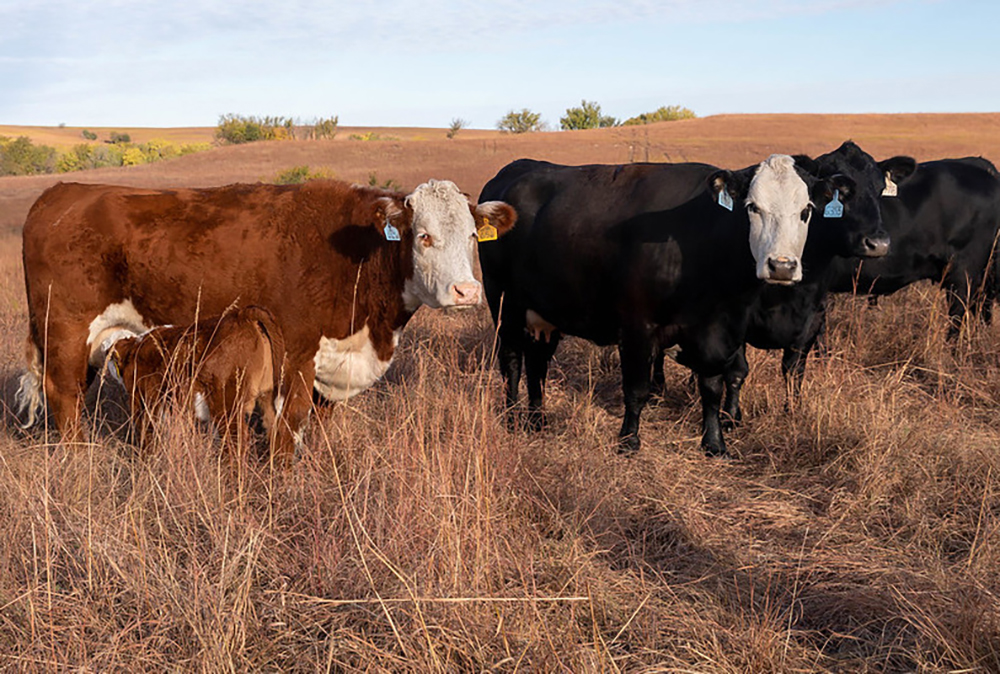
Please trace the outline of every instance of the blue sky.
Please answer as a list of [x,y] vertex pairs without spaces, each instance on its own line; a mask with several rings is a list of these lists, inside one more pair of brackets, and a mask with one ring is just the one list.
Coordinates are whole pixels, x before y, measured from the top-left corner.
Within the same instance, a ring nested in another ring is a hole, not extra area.
[[559,0],[388,0],[341,3],[298,0],[277,2],[204,0],[0,0],[0,123],[85,126],[215,126],[221,114],[278,115],[305,120],[338,115],[342,126],[446,126],[456,117],[476,128],[491,128],[510,109],[530,108],[556,129],[565,110],[584,99],[600,103],[603,112],[622,119],[669,104],[685,105],[700,114],[769,112],[941,112],[1000,111],[1000,4],[992,0],[741,0]]

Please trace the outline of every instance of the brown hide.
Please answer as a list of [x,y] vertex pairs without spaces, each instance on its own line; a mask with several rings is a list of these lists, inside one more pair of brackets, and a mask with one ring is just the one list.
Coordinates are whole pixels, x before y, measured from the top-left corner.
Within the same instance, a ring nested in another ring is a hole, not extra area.
[[[80,399],[86,385],[89,325],[109,306],[129,300],[147,325],[190,325],[199,316],[222,315],[232,304],[267,308],[283,333],[288,354],[283,389],[286,399],[276,448],[287,462],[293,450],[293,434],[301,432],[310,411],[315,355],[320,336],[341,340],[367,324],[375,351],[386,360],[393,352],[393,333],[411,316],[401,301],[404,282],[412,273],[412,213],[402,194],[333,181],[313,181],[301,186],[239,185],[208,189],[149,190],[126,187],[63,183],[46,190],[31,209],[22,236],[29,315],[28,372],[40,383],[44,371],[44,390],[58,428],[67,442],[79,438]],[[388,216],[401,232],[401,242],[387,242],[381,231]]]
[[164,326],[155,328],[144,335],[118,340],[112,348],[109,356],[131,398],[132,419],[145,439],[150,423],[158,417],[158,409],[172,393],[186,403],[193,404],[200,395],[216,428],[239,452],[245,448],[245,417],[253,412],[255,406],[260,405],[265,428],[270,433],[274,427],[276,398],[279,394],[285,347],[281,331],[268,310],[257,307],[247,307],[185,327]]

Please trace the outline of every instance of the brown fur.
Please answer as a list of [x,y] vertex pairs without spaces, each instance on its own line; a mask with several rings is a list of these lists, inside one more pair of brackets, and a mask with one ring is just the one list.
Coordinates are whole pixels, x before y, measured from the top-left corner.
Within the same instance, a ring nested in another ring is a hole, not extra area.
[[241,452],[246,447],[244,418],[259,404],[262,412],[265,429],[272,432],[276,415],[275,400],[280,391],[285,344],[281,331],[270,312],[258,307],[248,307],[184,327],[158,327],[143,335],[120,340],[114,344],[109,355],[131,397],[132,418],[144,438],[158,407],[172,390],[193,401],[197,393],[203,396],[213,423],[223,437],[228,437]]
[[[320,337],[345,338],[367,323],[376,349],[392,354],[392,335],[411,317],[400,297],[405,279],[412,274],[412,211],[403,203],[406,195],[334,181],[314,181],[299,186],[241,185],[204,189],[153,190],[101,185],[58,184],[41,195],[32,208],[24,228],[23,251],[29,313],[29,340],[42,355],[45,395],[64,441],[79,438],[80,401],[87,382],[88,325],[109,305],[130,299],[147,325],[189,325],[200,315],[220,315],[235,302],[269,309],[285,338],[288,362],[283,384],[286,400],[276,446],[286,463],[294,451],[293,434],[303,429],[311,407],[315,355]],[[399,245],[386,242],[380,231],[389,216],[403,237]]]

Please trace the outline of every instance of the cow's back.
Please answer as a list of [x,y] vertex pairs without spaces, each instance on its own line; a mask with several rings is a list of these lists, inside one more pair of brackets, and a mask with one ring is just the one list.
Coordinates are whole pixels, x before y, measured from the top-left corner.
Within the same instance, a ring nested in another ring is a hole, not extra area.
[[501,200],[513,206],[518,215],[518,226],[502,239],[479,246],[485,289],[495,318],[498,314],[501,295],[513,305],[529,307],[564,331],[602,343],[615,341],[614,300],[620,244],[613,232],[616,225],[637,215],[672,208],[706,191],[706,179],[716,168],[705,164],[639,164],[566,166],[522,158],[503,168],[484,188],[479,200]]

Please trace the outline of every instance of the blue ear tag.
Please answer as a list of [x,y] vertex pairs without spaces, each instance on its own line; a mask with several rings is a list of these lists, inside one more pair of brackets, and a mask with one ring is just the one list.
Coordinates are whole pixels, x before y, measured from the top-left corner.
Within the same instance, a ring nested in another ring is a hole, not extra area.
[[399,230],[390,223],[387,218],[384,230],[384,235],[387,241],[400,241],[400,234]]
[[826,206],[824,210],[824,218],[841,218],[843,215],[844,208],[842,203],[838,200],[839,194],[839,190],[834,190],[832,199]]
[[733,211],[734,204],[733,200],[731,196],[726,189],[721,189],[718,195],[718,204],[722,207],[729,211]]

